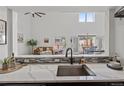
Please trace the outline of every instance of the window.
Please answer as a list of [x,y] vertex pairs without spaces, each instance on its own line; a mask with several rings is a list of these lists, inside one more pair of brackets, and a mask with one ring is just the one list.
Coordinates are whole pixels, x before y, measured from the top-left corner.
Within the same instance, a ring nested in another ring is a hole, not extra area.
[[95,22],[95,13],[91,12],[85,13],[86,12],[81,12],[79,15],[79,22]]
[[83,12],[79,14],[79,22],[85,22],[86,18],[85,15],[86,17],[86,13],[83,13]]

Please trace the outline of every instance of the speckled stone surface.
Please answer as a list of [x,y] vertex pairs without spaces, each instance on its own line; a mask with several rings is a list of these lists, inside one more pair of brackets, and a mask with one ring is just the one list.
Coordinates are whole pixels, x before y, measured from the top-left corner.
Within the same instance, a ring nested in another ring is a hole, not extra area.
[[[107,67],[105,63],[104,64],[102,63],[95,63],[91,64],[92,63],[88,64],[85,64],[97,75],[95,76],[56,76],[57,72],[58,65],[71,65],[69,64],[30,64],[17,71],[11,73],[5,74],[0,74],[0,83],[14,83],[21,82],[19,83],[34,82],[41,82],[46,83],[55,82],[53,83],[58,82],[101,82],[108,81],[106,82],[117,81],[124,81],[124,70],[120,71],[113,70]],[[78,64],[72,64],[75,65],[80,65]]]

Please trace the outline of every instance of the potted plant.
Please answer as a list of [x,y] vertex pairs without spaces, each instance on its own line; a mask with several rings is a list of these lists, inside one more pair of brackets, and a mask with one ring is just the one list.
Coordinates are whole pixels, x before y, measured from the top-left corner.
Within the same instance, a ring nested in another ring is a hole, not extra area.
[[33,55],[33,50],[34,46],[38,45],[37,44],[37,40],[32,39],[28,41],[27,40],[27,45],[32,47],[32,53]]
[[2,70],[7,70],[8,68],[8,64],[10,61],[10,57],[6,57],[8,58],[3,58],[5,59],[1,61],[2,63]]

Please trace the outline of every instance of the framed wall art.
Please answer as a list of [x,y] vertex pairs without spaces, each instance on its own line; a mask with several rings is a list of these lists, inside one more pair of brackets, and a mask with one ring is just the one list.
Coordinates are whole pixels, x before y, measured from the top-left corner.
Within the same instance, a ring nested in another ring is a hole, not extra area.
[[49,43],[49,38],[44,38],[44,43]]
[[1,19],[0,20],[0,45],[8,44],[7,43],[7,22]]
[[18,43],[23,43],[24,42],[24,38],[23,33],[18,33],[17,36],[18,38],[17,39]]

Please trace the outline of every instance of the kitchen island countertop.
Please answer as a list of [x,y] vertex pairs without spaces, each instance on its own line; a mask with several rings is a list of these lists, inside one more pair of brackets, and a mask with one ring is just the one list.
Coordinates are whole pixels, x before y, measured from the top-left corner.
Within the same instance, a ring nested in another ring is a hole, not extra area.
[[[95,76],[56,76],[57,72],[58,65],[71,65],[68,63],[69,64],[65,64],[61,63],[63,64],[29,64],[26,66],[25,66],[21,69],[17,71],[5,74],[0,74],[0,83],[51,83],[66,82],[64,83],[69,82],[124,82],[124,70],[121,71],[113,70],[107,67],[105,63],[99,63],[85,64],[97,75]],[[81,65],[79,64],[72,64],[75,65]]]

